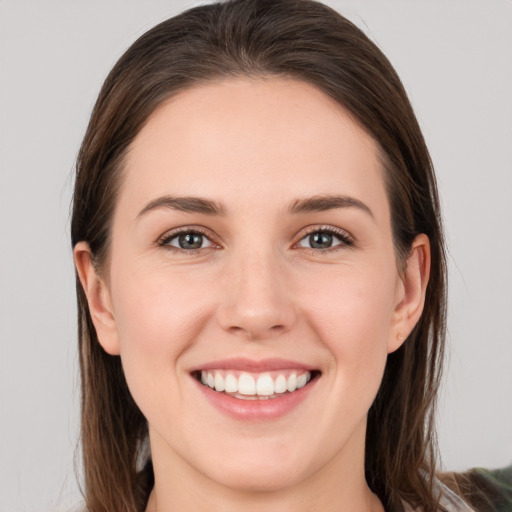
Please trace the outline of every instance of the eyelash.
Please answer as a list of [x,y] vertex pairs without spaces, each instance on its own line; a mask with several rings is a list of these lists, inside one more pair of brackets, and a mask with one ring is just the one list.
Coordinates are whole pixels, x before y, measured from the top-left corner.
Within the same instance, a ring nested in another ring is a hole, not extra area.
[[326,234],[334,237],[341,241],[340,243],[324,249],[317,249],[310,247],[302,247],[302,249],[312,252],[316,254],[321,253],[328,253],[336,251],[343,248],[349,248],[354,246],[354,240],[349,233],[342,229],[331,226],[316,226],[306,229],[301,235],[299,241],[295,245],[299,244],[304,239],[314,234]]
[[[196,253],[196,254],[212,247],[217,248],[221,246],[213,241],[211,235],[204,230],[198,227],[185,227],[164,235],[156,242],[158,246],[170,251],[177,253]],[[324,234],[332,236],[340,240],[340,243],[324,249],[320,249],[309,247],[301,247],[302,249],[316,254],[321,253],[329,253],[343,248],[349,248],[354,246],[354,239],[344,230],[330,226],[315,226],[306,229],[301,235],[298,241],[292,247],[297,247],[300,242],[306,238],[314,234]],[[205,237],[209,241],[211,245],[207,247],[203,247],[196,249],[184,249],[170,245],[170,242],[183,234],[198,235]]]
[[185,249],[177,247],[171,246],[170,242],[175,239],[181,235],[189,234],[194,235],[198,235],[202,236],[208,240],[213,247],[220,247],[219,245],[212,241],[212,237],[204,230],[198,227],[184,227],[170,233],[168,232],[161,237],[157,242],[158,246],[170,251],[178,253],[197,253],[211,247],[202,247],[198,249]]

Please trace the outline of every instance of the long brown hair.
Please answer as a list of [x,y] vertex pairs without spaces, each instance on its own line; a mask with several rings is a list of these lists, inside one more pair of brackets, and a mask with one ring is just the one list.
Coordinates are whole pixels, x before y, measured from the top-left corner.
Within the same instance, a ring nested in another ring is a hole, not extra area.
[[[446,269],[439,202],[431,160],[409,100],[394,69],[379,49],[352,23],[325,5],[309,0],[234,0],[193,8],[154,27],[135,42],[118,61],[102,87],[78,156],[71,231],[73,247],[78,241],[88,242],[99,273],[108,261],[111,222],[123,173],[123,159],[130,145],[150,115],[166,98],[194,85],[231,77],[283,76],[311,83],[347,109],[379,144],[386,176],[397,264],[403,265],[416,235],[424,232],[430,239],[432,264],[423,316],[401,348],[389,355],[380,390],[369,412],[366,445],[366,476],[368,484],[389,510],[399,505],[402,499],[429,512],[437,510],[437,500],[432,486],[435,474],[435,437],[433,415],[441,369],[445,334]],[[82,391],[82,443],[86,508],[93,512],[131,512],[143,510],[152,485],[150,458],[146,448],[147,423],[128,391],[119,357],[107,355],[98,342],[82,287],[77,279],[78,328]]]

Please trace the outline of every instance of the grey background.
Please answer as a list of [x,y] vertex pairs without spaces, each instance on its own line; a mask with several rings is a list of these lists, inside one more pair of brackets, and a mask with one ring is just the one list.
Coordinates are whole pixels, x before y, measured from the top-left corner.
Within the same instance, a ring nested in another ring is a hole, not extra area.
[[[46,1],[0,0],[0,512],[66,510],[80,502],[73,467],[78,427],[77,416],[79,395],[75,330],[74,277],[68,233],[68,216],[74,159],[102,80],[121,53],[136,37],[161,20],[199,2],[181,1]],[[495,467],[512,462],[512,8],[511,0],[418,0],[352,1],[327,1],[363,28],[391,60],[407,88],[425,134],[438,174],[450,251],[450,362],[442,393],[438,432],[445,468],[456,469],[479,466]]]

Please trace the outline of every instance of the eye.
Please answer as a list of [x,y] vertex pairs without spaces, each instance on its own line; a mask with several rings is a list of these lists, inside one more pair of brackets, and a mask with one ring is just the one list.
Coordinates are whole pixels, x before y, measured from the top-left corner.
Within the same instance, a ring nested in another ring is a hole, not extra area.
[[323,250],[334,249],[339,246],[351,246],[354,244],[348,234],[341,230],[330,228],[322,228],[310,232],[299,241],[298,245],[304,248],[316,250]]
[[186,230],[184,231],[176,232],[166,236],[158,242],[159,245],[164,247],[176,249],[176,250],[191,251],[198,250],[210,247],[213,245],[209,238],[205,234],[195,230]]

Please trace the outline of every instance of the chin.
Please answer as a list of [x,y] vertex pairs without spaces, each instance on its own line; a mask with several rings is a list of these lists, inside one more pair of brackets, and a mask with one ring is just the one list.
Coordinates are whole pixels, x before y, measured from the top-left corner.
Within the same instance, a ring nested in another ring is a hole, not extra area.
[[216,468],[209,476],[212,479],[224,486],[240,492],[261,493],[277,492],[284,489],[293,487],[299,483],[304,477],[296,465],[288,465],[274,459],[263,465],[247,463],[242,466],[239,460],[236,464]]

